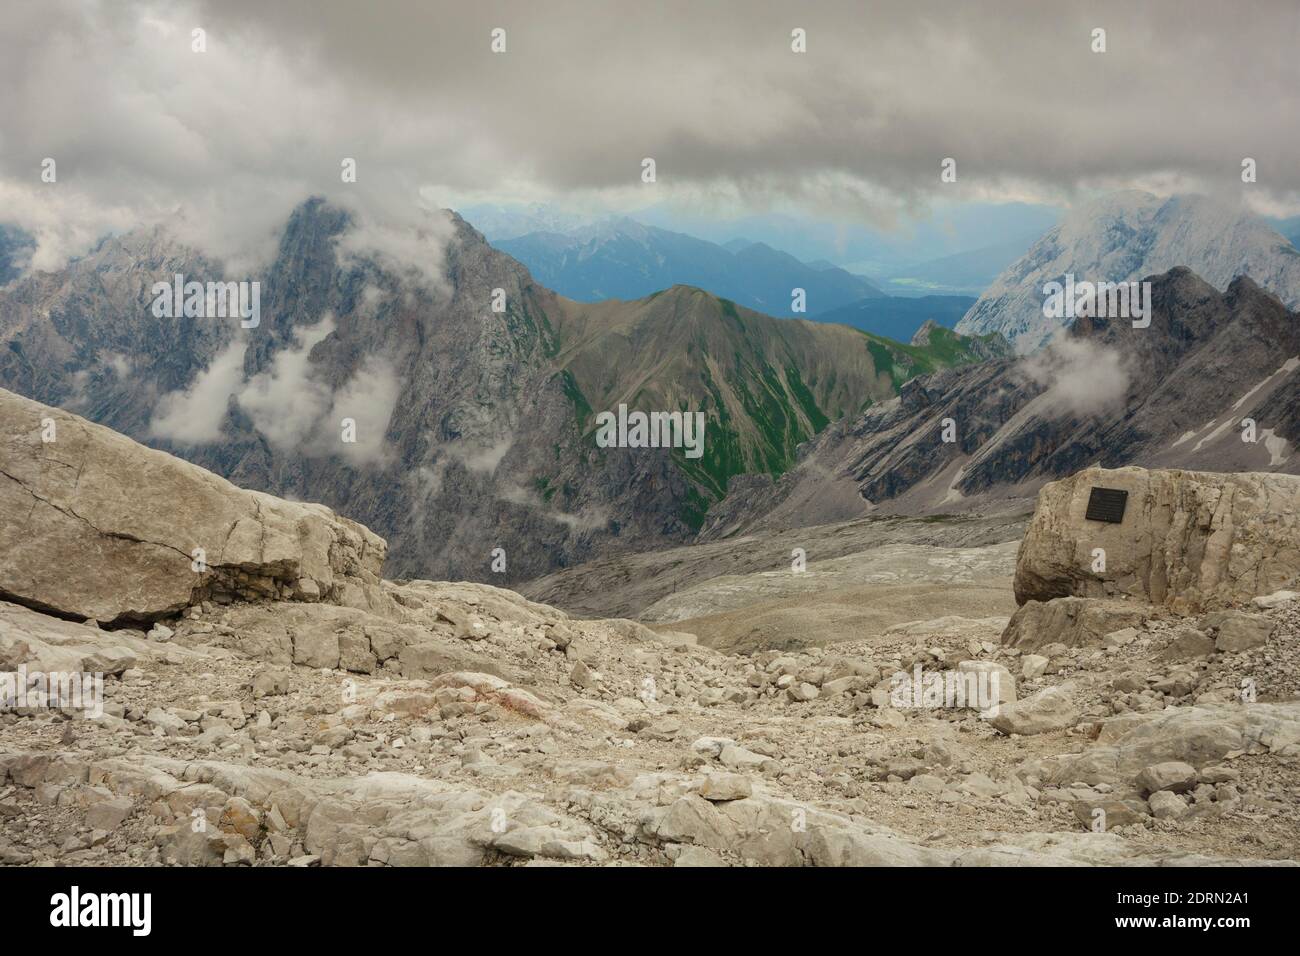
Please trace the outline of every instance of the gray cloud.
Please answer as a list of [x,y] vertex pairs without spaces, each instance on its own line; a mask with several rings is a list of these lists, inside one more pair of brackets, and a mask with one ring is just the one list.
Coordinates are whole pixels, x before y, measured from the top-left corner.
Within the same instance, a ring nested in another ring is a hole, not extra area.
[[[239,338],[214,357],[187,388],[162,396],[150,424],[150,434],[189,446],[218,442],[232,396],[272,447],[316,457],[341,454],[355,465],[387,465],[393,452],[384,438],[400,392],[400,380],[391,362],[379,355],[368,356],[348,381],[334,390],[314,375],[310,356],[314,347],[335,331],[335,318],[328,314],[314,325],[296,329],[292,343],[275,354],[269,367],[246,380],[243,369],[248,340]],[[352,419],[353,441],[343,441],[343,419]]]
[[460,461],[470,471],[488,474],[493,474],[501,461],[510,450],[514,442],[513,438],[506,438],[493,444],[469,444],[462,442],[442,446],[450,456]]
[[1082,417],[1097,415],[1117,407],[1126,398],[1130,377],[1121,353],[1088,340],[1058,335],[1048,347],[1021,361],[1017,369],[1025,378],[1047,389],[1035,398],[1031,406],[1036,412],[1054,417],[1067,414]]
[[[394,453],[384,438],[400,393],[401,385],[396,368],[386,359],[373,355],[367,357],[351,379],[333,395],[330,413],[321,431],[328,439],[322,441],[317,450],[320,454],[341,453],[354,464],[387,465],[392,459]],[[346,417],[355,423],[354,441],[339,443],[341,423]]]
[[239,387],[239,403],[257,428],[276,449],[293,450],[303,445],[330,407],[331,394],[327,385],[311,377],[310,354],[315,345],[324,340],[335,328],[333,316],[325,316],[314,326],[295,329],[293,344],[276,353],[270,366]]
[[[1196,0],[1070,4],[828,0],[811,6],[755,0],[629,2],[323,3],[316,0],[83,3],[55,0],[8,9],[0,59],[0,209],[38,234],[37,266],[49,267],[103,233],[151,219],[171,222],[207,252],[241,261],[266,256],[288,209],[310,192],[357,204],[382,223],[402,225],[438,204],[584,197],[618,209],[664,201],[705,209],[799,207],[831,218],[886,224],[922,214],[934,201],[1019,200],[1065,202],[1095,190],[1128,187],[1243,195],[1238,166],[1245,155],[1259,161],[1259,181],[1247,195],[1262,212],[1300,212],[1300,127],[1289,120],[1300,105],[1300,10],[1292,0],[1260,0],[1245,17],[1234,5]],[[788,35],[794,26],[808,30],[808,53],[791,54]],[[640,184],[640,160],[655,157],[660,182]],[[939,161],[957,159],[958,182],[939,184]],[[489,30],[507,29],[508,52],[490,53]],[[40,160],[57,159],[58,183],[40,183]],[[190,52],[190,29],[207,29],[208,53]],[[1092,28],[1107,29],[1108,53],[1089,52]],[[357,159],[358,183],[340,183],[342,158]]]
[[230,397],[238,391],[243,381],[243,365],[248,342],[241,339],[233,342],[214,357],[209,367],[201,371],[188,388],[164,395],[159,401],[150,424],[150,435],[171,440],[183,446],[189,446],[213,443],[220,440]]

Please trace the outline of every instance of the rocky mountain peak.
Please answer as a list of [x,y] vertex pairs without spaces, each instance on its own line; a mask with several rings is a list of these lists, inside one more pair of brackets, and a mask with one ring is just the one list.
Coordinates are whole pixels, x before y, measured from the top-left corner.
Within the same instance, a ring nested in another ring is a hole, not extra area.
[[941,326],[932,319],[927,319],[912,337],[910,344],[916,346],[925,346],[929,344],[933,332]]
[[1175,196],[1165,200],[1143,192],[1129,191],[1103,196],[1075,209],[1000,275],[956,326],[967,334],[1000,331],[1024,354],[1039,349],[1075,320],[1044,315],[1044,284],[1073,276],[1076,281],[1133,282],[1180,267],[1188,268],[1217,290],[1226,290],[1236,277],[1245,274],[1293,308],[1300,304],[1300,253],[1282,236],[1257,217],[1231,205],[1201,196]]
[[[906,383],[897,401],[878,404],[805,446],[795,467],[775,482],[747,488],[745,500],[728,503],[727,522],[706,534],[761,528],[783,502],[805,502],[832,476],[856,489],[862,513],[882,510],[909,513],[1013,507],[1035,493],[1039,485],[1092,464],[1115,467],[1132,463],[1207,470],[1300,471],[1300,401],[1300,318],[1252,280],[1237,281],[1225,294],[1182,267],[1142,280],[1151,282],[1152,316],[1148,327],[1135,327],[1132,319],[1084,317],[1043,352],[1013,360],[1002,359],[944,370]],[[782,520],[816,522],[816,509],[781,510]]]

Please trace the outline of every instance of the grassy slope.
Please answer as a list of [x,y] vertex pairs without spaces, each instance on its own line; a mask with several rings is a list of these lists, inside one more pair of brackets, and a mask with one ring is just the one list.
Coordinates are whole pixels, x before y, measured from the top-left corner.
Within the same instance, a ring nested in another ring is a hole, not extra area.
[[834,421],[894,395],[905,380],[937,369],[978,359],[959,336],[947,329],[937,330],[926,347],[910,346],[844,326],[764,316],[694,288],[678,286],[639,300],[586,304],[557,299],[559,315],[552,318],[554,358],[584,434],[594,432],[594,414],[624,403],[635,410],[704,410],[707,423],[703,457],[693,460],[675,450],[674,462],[696,487],[682,514],[690,526],[698,527],[709,504],[724,496],[731,476],[759,471],[778,476],[794,463],[796,448]]

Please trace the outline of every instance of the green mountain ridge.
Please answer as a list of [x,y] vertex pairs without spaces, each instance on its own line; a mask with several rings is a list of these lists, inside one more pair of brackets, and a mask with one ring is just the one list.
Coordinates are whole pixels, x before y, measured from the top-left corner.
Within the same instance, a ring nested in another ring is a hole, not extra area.
[[732,476],[760,472],[777,478],[794,464],[798,447],[834,421],[892,397],[911,377],[987,358],[987,350],[975,341],[942,328],[932,330],[925,345],[906,344],[846,326],[763,315],[696,287],[678,285],[638,300],[581,303],[555,296],[555,360],[585,437],[594,436],[596,414],[624,404],[637,411],[703,410],[707,418],[703,457],[693,460],[676,450],[672,459],[706,503],[724,498]]

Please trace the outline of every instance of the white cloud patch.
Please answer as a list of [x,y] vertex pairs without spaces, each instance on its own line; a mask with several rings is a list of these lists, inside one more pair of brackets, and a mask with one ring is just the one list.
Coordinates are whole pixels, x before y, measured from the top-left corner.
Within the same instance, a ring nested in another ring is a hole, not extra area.
[[[187,446],[221,441],[221,428],[231,395],[268,442],[279,451],[318,457],[341,455],[353,464],[388,465],[392,454],[384,438],[402,386],[393,363],[377,355],[368,356],[354,375],[341,387],[333,391],[313,370],[310,352],[336,329],[334,317],[327,315],[314,325],[295,330],[292,344],[275,354],[267,368],[245,381],[243,367],[247,341],[240,339],[223,350],[189,387],[163,396],[155,410],[149,433]],[[354,421],[355,442],[343,441],[343,419]],[[115,356],[109,362],[122,375]]]
[[536,511],[544,518],[564,525],[576,532],[600,530],[608,524],[610,517],[606,508],[592,507],[579,514],[567,513],[552,508],[534,493],[517,485],[504,486],[499,495],[501,500]]
[[1045,349],[1022,361],[1018,369],[1028,380],[1046,387],[1046,391],[1033,401],[1039,410],[1058,415],[1070,414],[1083,417],[1099,414],[1113,408],[1124,400],[1130,379],[1121,353],[1087,340],[1063,336],[1057,338]]
[[[421,282],[436,294],[450,296],[451,290],[444,269],[447,245],[455,234],[451,219],[443,210],[425,208],[423,216],[416,221],[407,213],[390,223],[381,223],[351,202],[344,205],[351,208],[354,224],[336,241],[340,265],[346,268],[361,259],[370,259],[386,271]],[[376,300],[370,285],[363,290],[362,306],[372,306]]]
[[163,396],[155,408],[149,431],[152,436],[167,439],[180,445],[189,446],[214,443],[222,438],[221,426],[226,414],[230,396],[236,393],[243,380],[243,366],[247,342],[237,339],[216,356],[209,367],[200,373],[189,387]]
[[[327,423],[322,428],[322,439],[314,449],[319,453],[340,452],[354,464],[387,464],[391,459],[391,451],[384,438],[400,393],[400,384],[394,365],[378,356],[369,356],[351,380],[334,394]],[[355,442],[340,442],[345,417],[355,422]]]
[[282,350],[275,355],[269,368],[255,375],[240,392],[238,402],[257,428],[277,450],[286,451],[296,450],[310,441],[318,423],[330,408],[331,394],[328,386],[312,378],[309,357],[312,349],[335,329],[333,317],[326,316],[313,326],[296,330],[293,346]]
[[610,519],[608,511],[602,508],[591,508],[580,514],[571,514],[554,511],[547,512],[545,516],[552,520],[564,524],[574,531],[593,531],[602,529],[607,525]]
[[109,352],[103,355],[102,359],[107,366],[111,369],[118,378],[125,379],[129,377],[131,373],[132,365],[130,358],[124,353]]
[[513,440],[508,438],[493,444],[476,446],[463,442],[443,446],[447,453],[458,460],[470,471],[489,474],[493,473],[513,445]]

